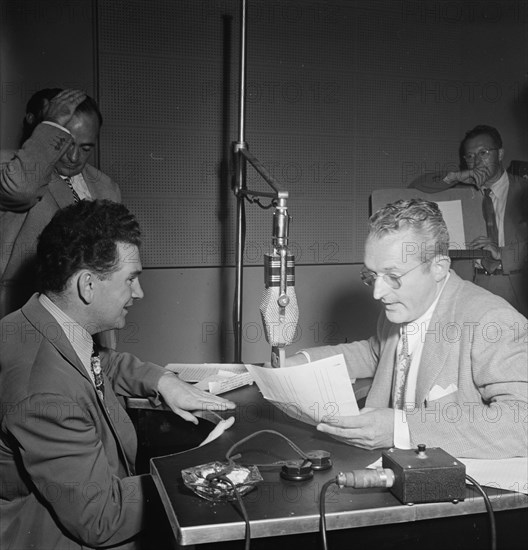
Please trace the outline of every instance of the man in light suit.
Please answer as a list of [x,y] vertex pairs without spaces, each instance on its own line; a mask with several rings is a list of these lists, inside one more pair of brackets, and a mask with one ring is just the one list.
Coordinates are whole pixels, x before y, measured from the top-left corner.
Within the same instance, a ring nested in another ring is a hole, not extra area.
[[[203,409],[234,408],[232,402],[194,388],[163,367],[142,361],[130,354],[101,349],[97,358],[93,353],[92,335],[102,330],[124,327],[128,308],[144,295],[139,280],[141,265],[139,254],[140,235],[138,223],[123,205],[109,201],[82,201],[58,211],[39,239],[37,254],[44,292],[33,296],[21,309],[8,315],[0,323],[2,350],[0,361],[0,548],[69,550],[89,547],[138,548],[140,530],[150,527],[147,514],[154,505],[155,490],[151,476],[133,474],[137,443],[133,425],[122,405],[123,397],[144,396],[155,402],[162,400],[177,414],[186,420],[198,423],[192,411]],[[144,548],[164,548],[164,541],[151,541]]]
[[120,202],[121,196],[118,186],[108,177],[88,163],[96,144],[103,118],[95,101],[82,91],[53,89],[37,92],[29,102],[24,127],[25,136],[30,135],[10,160],[2,165],[0,177],[0,318],[24,304],[37,288],[35,261],[37,237],[58,209],[70,204],[79,199],[107,199]]
[[375,335],[365,341],[307,349],[289,358],[286,365],[291,366],[343,353],[351,378],[373,378],[365,407],[358,416],[339,417],[318,425],[318,429],[351,444],[368,449],[388,447],[415,448],[421,443],[440,448],[457,457],[486,458],[526,457],[528,448],[527,425],[528,393],[528,321],[503,299],[459,277],[451,270],[448,253],[449,235],[440,211],[435,203],[418,199],[389,204],[372,216],[365,248],[363,281],[373,288],[373,296],[383,304]]

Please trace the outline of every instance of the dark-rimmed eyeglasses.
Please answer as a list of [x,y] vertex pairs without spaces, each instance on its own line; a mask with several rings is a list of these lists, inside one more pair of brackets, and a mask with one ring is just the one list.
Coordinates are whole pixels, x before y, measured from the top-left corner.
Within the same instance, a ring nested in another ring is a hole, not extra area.
[[468,153],[463,155],[463,158],[468,162],[473,162],[476,158],[477,157],[482,160],[487,160],[489,157],[491,151],[498,150],[498,148],[490,148],[488,149],[482,149],[480,150],[476,153]]
[[384,282],[392,288],[396,290],[400,288],[402,285],[401,279],[405,276],[413,271],[422,265],[429,262],[431,260],[426,260],[421,262],[406,272],[402,274],[398,275],[392,273],[388,273],[378,274],[364,267],[360,274],[362,282],[366,285],[370,287],[374,286],[376,279],[380,277],[383,278]]

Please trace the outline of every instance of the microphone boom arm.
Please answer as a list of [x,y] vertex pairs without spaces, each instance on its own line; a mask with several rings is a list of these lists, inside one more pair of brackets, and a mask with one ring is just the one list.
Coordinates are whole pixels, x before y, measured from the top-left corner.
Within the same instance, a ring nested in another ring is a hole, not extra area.
[[[288,214],[287,202],[289,194],[272,176],[261,162],[247,150],[247,143],[238,141],[233,143],[233,149],[237,165],[234,193],[239,202],[249,197],[264,197],[273,199],[275,210],[273,221],[273,253],[279,257],[280,261],[279,296],[277,301],[281,318],[285,318],[285,309],[290,301],[287,292],[288,239],[290,218]],[[241,315],[241,298],[243,255],[243,246],[244,238],[243,231],[244,223],[237,223],[237,276],[235,294],[237,302],[235,306],[236,317],[234,321],[235,327],[235,362],[241,362],[241,332],[242,328]],[[246,189],[246,162],[248,162],[272,189],[274,191],[257,191]],[[284,353],[280,353],[282,359],[284,359]]]

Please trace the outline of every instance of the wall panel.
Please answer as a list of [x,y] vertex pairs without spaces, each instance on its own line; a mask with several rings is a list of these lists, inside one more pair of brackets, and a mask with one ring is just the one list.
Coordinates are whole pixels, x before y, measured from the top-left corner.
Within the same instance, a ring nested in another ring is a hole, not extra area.
[[[470,96],[466,37],[486,25],[485,14],[461,10],[464,3],[453,2],[450,11],[443,2],[340,0],[248,0],[246,140],[251,150],[290,194],[289,211],[293,218],[290,234],[298,264],[361,263],[370,192],[383,187],[404,187],[424,172],[458,166],[458,145],[465,129],[460,121],[476,99]],[[100,102],[107,121],[101,139],[101,167],[120,183],[125,202],[133,207],[145,229],[144,263],[148,267],[233,266],[235,239],[235,205],[229,169],[231,143],[238,138],[239,0],[186,0],[98,0],[99,38]],[[272,213],[248,206],[246,262],[262,264],[261,253],[270,249]],[[248,168],[248,188],[267,190],[267,185]],[[505,13],[500,23],[507,29],[513,16]]]

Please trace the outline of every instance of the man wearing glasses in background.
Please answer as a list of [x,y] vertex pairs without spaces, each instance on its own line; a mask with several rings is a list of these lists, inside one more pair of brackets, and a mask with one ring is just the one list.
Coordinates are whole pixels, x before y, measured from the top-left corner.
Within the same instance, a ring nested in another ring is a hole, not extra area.
[[337,416],[316,428],[349,444],[368,449],[389,447],[416,448],[419,443],[441,448],[457,457],[494,459],[512,457],[526,457],[528,446],[526,414],[528,409],[528,372],[527,319],[501,298],[459,277],[451,270],[448,253],[449,235],[440,210],[435,203],[419,199],[412,199],[387,205],[370,218],[361,280],[373,289],[373,297],[383,305],[375,335],[364,341],[306,349],[288,358],[285,366],[297,365],[343,353],[351,378],[373,378],[365,406],[357,416]]
[[441,191],[460,184],[475,186],[482,194],[482,210],[487,233],[478,237],[468,244],[468,248],[488,250],[490,257],[474,262],[473,282],[482,287],[504,298],[527,317],[528,313],[528,180],[507,172],[503,167],[504,153],[502,139],[498,130],[490,126],[480,125],[467,132],[461,144],[461,154],[466,164],[467,169],[459,172],[450,172],[444,177],[426,177],[426,181],[410,185],[427,192]]

